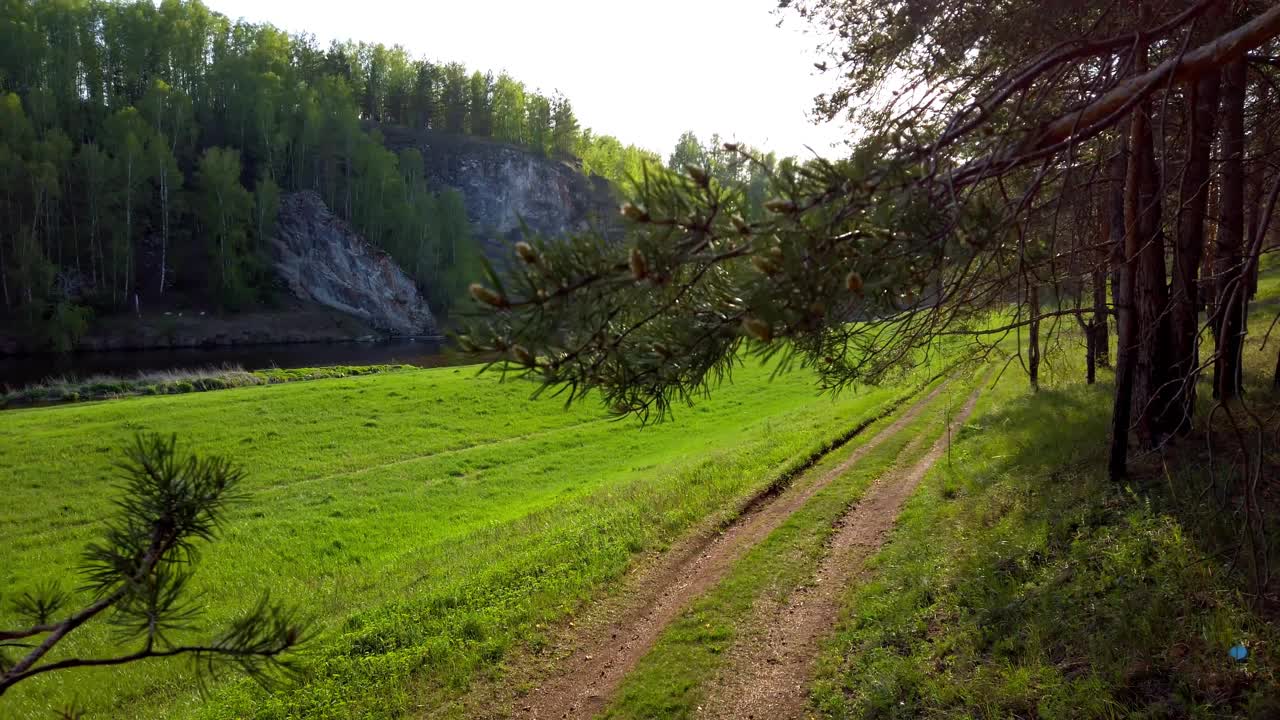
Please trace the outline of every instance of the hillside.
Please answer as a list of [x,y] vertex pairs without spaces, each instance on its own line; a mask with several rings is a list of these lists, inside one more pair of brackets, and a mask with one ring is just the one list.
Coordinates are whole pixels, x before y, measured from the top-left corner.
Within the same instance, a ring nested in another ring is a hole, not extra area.
[[[285,196],[310,191],[361,240],[399,264],[433,314],[445,318],[478,272],[483,249],[512,234],[522,216],[536,229],[550,233],[579,227],[611,200],[605,176],[615,182],[654,158],[615,139],[580,129],[568,98],[543,96],[510,77],[469,72],[460,64],[411,59],[403,50],[350,42],[320,48],[311,37],[227,18],[196,2],[43,3],[24,0],[5,10],[5,52],[0,56],[0,156],[4,163],[4,203],[0,207],[0,351],[72,349],[88,336],[92,346],[155,345],[154,320],[121,340],[101,339],[125,322],[95,323],[94,318],[157,313],[263,313],[326,293],[291,293],[278,276],[274,244]],[[384,322],[386,314],[357,312],[361,320],[403,331],[404,322]],[[238,338],[270,333],[270,326],[259,323]],[[347,312],[354,304],[324,302]],[[326,332],[297,333],[318,340]]]
[[525,147],[483,137],[383,124],[374,126],[384,145],[398,156],[410,150],[421,154],[424,174],[433,188],[455,190],[461,195],[471,227],[471,236],[481,243],[487,257],[494,262],[504,261],[512,243],[525,237],[524,229],[550,239],[593,227],[609,227],[616,224],[619,191],[607,178],[584,171],[581,159],[569,154],[548,156]]

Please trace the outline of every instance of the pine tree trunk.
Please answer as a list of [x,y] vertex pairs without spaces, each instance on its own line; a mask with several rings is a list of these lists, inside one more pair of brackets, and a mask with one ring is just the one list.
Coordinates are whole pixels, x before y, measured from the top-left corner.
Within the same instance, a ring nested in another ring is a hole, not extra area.
[[133,160],[131,154],[127,163],[126,194],[126,234],[124,246],[125,250],[125,275],[122,291],[126,306],[130,287],[130,262],[132,254],[132,192],[133,188],[132,181]]
[[[1261,131],[1261,147],[1257,149],[1257,159],[1251,163],[1253,169],[1249,173],[1247,206],[1249,210],[1248,216],[1249,220],[1245,236],[1245,241],[1251,241],[1260,231],[1265,232],[1266,228],[1259,228],[1262,218],[1262,210],[1265,195],[1266,173],[1269,164],[1264,159],[1270,158],[1274,149],[1273,135],[1269,132]],[[1247,280],[1247,293],[1244,298],[1246,303],[1252,301],[1257,294],[1260,268],[1261,264],[1258,258],[1251,258]],[[1273,100],[1270,86],[1264,84],[1259,90],[1259,106],[1268,106]],[[1260,252],[1265,242],[1257,246]],[[1247,312],[1244,320],[1248,322]]]
[[[1144,103],[1135,108],[1128,178],[1129,187],[1126,205],[1126,253],[1134,268],[1133,299],[1136,334],[1132,339],[1133,421],[1140,447],[1151,450],[1163,442],[1166,430],[1162,422],[1169,402],[1168,369],[1171,356],[1168,340],[1169,331],[1164,236],[1161,226],[1161,194],[1150,117],[1151,103]],[[1146,67],[1145,50],[1139,67]]]
[[[1097,298],[1098,294],[1098,287],[1097,283],[1102,276],[1101,272],[1096,266],[1092,274],[1094,302],[1094,315],[1084,326],[1086,345],[1086,382],[1091,385],[1096,382],[1096,372],[1098,361],[1098,353],[1097,344],[1099,335]],[[1105,287],[1103,293],[1105,297]]]
[[[12,309],[12,304],[9,285],[5,249],[6,242],[12,239],[15,245],[14,249],[16,252],[16,233],[6,232],[0,236],[0,289],[3,293],[5,308]],[[14,221],[12,196],[7,190],[5,196],[5,220]]]
[[1187,138],[1187,154],[1179,196],[1178,233],[1174,253],[1172,280],[1170,291],[1172,365],[1170,378],[1172,395],[1166,426],[1176,433],[1190,432],[1196,401],[1196,386],[1198,373],[1199,273],[1205,246],[1205,228],[1210,182],[1210,153],[1214,138],[1219,96],[1220,73],[1210,71],[1190,86],[1187,107],[1189,126]]
[[1093,316],[1088,333],[1090,363],[1094,370],[1090,377],[1096,379],[1096,367],[1108,367],[1110,363],[1107,297],[1107,271],[1114,240],[1112,236],[1109,210],[1105,204],[1100,219],[1100,238],[1094,257],[1091,279],[1093,307]]
[[[1110,348],[1106,347],[1111,342],[1107,335],[1107,251],[1103,250],[1097,252],[1093,265],[1093,272],[1090,279],[1093,289],[1093,317],[1089,322],[1088,336],[1089,356],[1089,384],[1093,383],[1097,376],[1098,365],[1105,367],[1111,363]],[[1108,242],[1107,223],[1102,222],[1102,246],[1105,250]]]
[[1206,239],[1200,273],[1199,293],[1201,304],[1201,312],[1205,313],[1211,333],[1217,338],[1216,284],[1213,278],[1218,246],[1221,192],[1221,178],[1219,177],[1212,181],[1209,193],[1207,215],[1209,219],[1206,229]]
[[6,270],[7,265],[5,255],[5,239],[0,237],[0,292],[2,292],[6,309],[11,309],[10,294],[8,284],[8,274]]
[[1118,327],[1119,319],[1119,307],[1122,295],[1122,277],[1127,259],[1125,244],[1126,230],[1125,208],[1126,198],[1126,181],[1128,162],[1128,141],[1127,137],[1120,142],[1115,154],[1111,159],[1109,169],[1110,178],[1109,183],[1108,213],[1110,246],[1110,278],[1113,305]]
[[1092,365],[1105,368],[1110,365],[1108,315],[1106,289],[1106,277],[1104,268],[1100,263],[1093,273],[1092,281],[1093,291],[1094,313],[1091,325],[1091,333],[1092,349],[1090,357]]
[[1223,148],[1221,213],[1220,228],[1214,266],[1216,285],[1216,357],[1214,369],[1214,396],[1224,401],[1240,395],[1243,320],[1245,291],[1242,253],[1244,226],[1244,198],[1245,182],[1243,162],[1245,145],[1244,126],[1244,110],[1247,76],[1245,60],[1229,63],[1224,71],[1222,144]]
[[[1127,457],[1131,418],[1134,378],[1134,359],[1137,343],[1137,327],[1134,294],[1136,259],[1138,254],[1137,223],[1138,195],[1136,183],[1131,182],[1128,169],[1117,184],[1113,184],[1113,200],[1119,189],[1123,233],[1118,234],[1121,261],[1113,265],[1113,299],[1117,314],[1117,348],[1115,394],[1111,427],[1111,444],[1109,456],[1109,476],[1114,482],[1127,476]],[[1127,143],[1132,143],[1135,137],[1140,111],[1135,109]],[[1125,159],[1126,169],[1131,164],[1128,159],[1131,153],[1126,149],[1116,156]]]
[[1096,349],[1097,335],[1095,326],[1091,325],[1086,335],[1086,383],[1091,385],[1096,383],[1096,370],[1097,364]]
[[1028,288],[1028,296],[1031,318],[1029,327],[1028,360],[1030,381],[1033,391],[1039,391],[1039,369],[1041,356],[1040,349],[1040,308],[1038,286],[1031,284]]

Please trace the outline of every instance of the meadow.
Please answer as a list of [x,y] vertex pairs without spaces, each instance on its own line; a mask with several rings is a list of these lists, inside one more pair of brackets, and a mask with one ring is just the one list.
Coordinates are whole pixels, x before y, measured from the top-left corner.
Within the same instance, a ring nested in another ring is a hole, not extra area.
[[[801,465],[858,425],[879,416],[913,393],[920,381],[818,398],[812,375],[798,370],[770,379],[772,369],[749,362],[709,399],[679,411],[671,422],[641,427],[631,420],[616,421],[590,401],[567,409],[556,398],[529,399],[535,385],[463,368],[434,369],[7,411],[0,415],[0,472],[7,501],[0,508],[0,581],[9,593],[67,576],[117,499],[113,464],[134,432],[176,433],[182,449],[231,457],[248,469],[247,501],[232,508],[219,541],[204,548],[195,578],[208,626],[218,626],[245,609],[263,589],[313,618],[317,635],[305,647],[303,680],[266,691],[242,677],[216,678],[203,693],[186,664],[152,661],[114,669],[68,670],[21,684],[4,697],[5,717],[36,718],[73,705],[100,717],[394,717],[419,713],[497,667],[514,643],[536,644],[544,627],[609,589],[639,553],[661,549],[694,525],[731,518],[751,497],[789,478]],[[110,630],[89,625],[58,649],[58,656],[103,654],[118,644]]]
[[[785,485],[802,488],[871,442],[949,369],[950,381],[910,422],[884,439],[734,563],[727,575],[668,624],[604,709],[606,717],[693,717],[729,669],[725,655],[750,638],[753,607],[789,598],[809,583],[837,522],[878,478],[914,458],[938,434],[962,397],[979,390],[977,410],[904,508],[897,527],[842,600],[844,614],[820,650],[810,708],[827,717],[1071,717],[1272,716],[1280,708],[1273,615],[1250,591],[1250,571],[1239,559],[1240,498],[1212,479],[1223,467],[1198,439],[1162,456],[1139,455],[1130,482],[1110,484],[1103,467],[1112,377],[1085,386],[1078,338],[1068,332],[1056,339],[1045,359],[1040,392],[1032,392],[1012,355],[978,368],[944,367],[939,360],[890,385],[819,397],[812,374],[747,363],[709,397],[655,426],[613,419],[592,401],[566,408],[556,398],[531,399],[535,386],[465,366],[245,386],[211,392],[127,398],[0,412],[0,584],[8,595],[69,574],[117,499],[113,462],[135,432],[174,433],[184,449],[232,457],[248,470],[247,500],[232,509],[219,540],[204,548],[196,579],[209,628],[238,616],[264,589],[314,620],[299,679],[268,689],[230,674],[203,687],[184,663],[153,661],[107,670],[71,670],[21,684],[3,698],[4,718],[44,718],[73,705],[98,718],[224,718],[467,717],[485,688],[512,682],[511,665],[553,646],[557,631],[601,599],[619,595],[629,569],[694,532],[726,525],[756,499]],[[1276,348],[1258,332],[1246,344],[1248,403],[1265,418],[1280,414],[1280,396],[1270,383]],[[119,644],[108,628],[89,625],[58,649],[58,656],[104,654]],[[1256,325],[1266,325],[1280,295],[1273,265],[1260,282]],[[1219,421],[1196,431],[1227,448]],[[1250,649],[1247,662],[1233,661],[1226,652],[1237,643]],[[1273,557],[1280,532],[1269,519],[1265,539]],[[1270,478],[1280,459],[1268,445],[1263,474]],[[1265,517],[1274,518],[1274,496],[1265,492]],[[0,597],[0,627],[13,618]],[[1201,387],[1201,418],[1213,403]]]

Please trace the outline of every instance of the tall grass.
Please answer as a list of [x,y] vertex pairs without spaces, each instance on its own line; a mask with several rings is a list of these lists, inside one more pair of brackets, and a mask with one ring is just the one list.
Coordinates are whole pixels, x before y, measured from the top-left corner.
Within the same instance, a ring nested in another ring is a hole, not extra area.
[[128,377],[97,375],[81,378],[69,376],[50,380],[0,395],[0,408],[112,399],[142,395],[171,395],[306,380],[337,378],[373,374],[406,369],[405,365],[344,366],[292,369],[272,369],[248,371],[237,365],[141,372]]

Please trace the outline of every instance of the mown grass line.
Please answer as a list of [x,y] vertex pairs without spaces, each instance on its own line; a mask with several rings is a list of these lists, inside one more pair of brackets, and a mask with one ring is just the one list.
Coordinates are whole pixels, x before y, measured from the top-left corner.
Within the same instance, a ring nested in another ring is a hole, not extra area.
[[[813,576],[837,520],[845,514],[873,481],[893,466],[908,447],[922,447],[942,433],[941,411],[951,401],[945,392],[937,398],[906,428],[882,442],[851,469],[815,494],[806,505],[739,560],[730,573],[715,589],[699,600],[663,633],[656,644],[627,679],[603,716],[610,718],[692,718],[720,666],[724,653],[738,637],[737,627],[749,617],[754,603],[768,595],[783,599]],[[839,465],[848,453],[831,453],[809,471],[817,474]],[[852,452],[875,436],[875,427],[889,423],[893,416],[885,416],[845,449]],[[955,393],[972,384],[958,381]]]
[[[376,472],[399,468],[421,462],[434,462],[440,459],[493,450],[505,446],[514,446],[524,442],[555,438],[560,435],[568,433],[579,433],[589,428],[617,422],[615,418],[598,418],[581,421],[567,426],[527,433],[437,452],[419,454],[331,474],[307,477],[292,481],[282,480],[272,484],[269,488],[275,490],[294,488],[307,483],[327,481],[343,478],[349,479]],[[473,476],[474,472],[450,476],[457,478]]]

